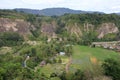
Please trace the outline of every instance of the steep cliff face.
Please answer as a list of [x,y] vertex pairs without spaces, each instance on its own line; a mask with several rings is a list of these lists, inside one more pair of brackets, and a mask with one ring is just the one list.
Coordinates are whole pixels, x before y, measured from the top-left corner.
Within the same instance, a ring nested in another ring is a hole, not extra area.
[[69,31],[70,35],[74,34],[75,35],[78,37],[84,36],[84,33],[95,32],[97,34],[97,38],[100,39],[104,37],[106,35],[110,33],[112,33],[117,34],[119,31],[118,27],[113,23],[103,23],[97,26],[93,24],[88,23],[84,23],[80,25],[80,23],[78,26],[78,23],[75,23],[71,25],[68,25],[65,27],[68,33]]
[[[66,30],[69,34],[70,35],[74,35],[78,38],[81,38],[79,37],[84,36],[84,33],[91,32],[96,32],[97,34],[97,38],[101,39],[102,38],[106,35],[110,33],[118,33],[119,31],[117,26],[113,23],[103,23],[97,26],[93,25],[95,24],[85,23],[81,24],[77,23],[72,23],[74,24],[66,24],[64,28],[64,30]],[[18,33],[23,35],[26,34],[31,34],[30,29],[35,29],[34,25],[32,25],[32,24],[28,22],[23,20],[24,19],[14,19],[4,18],[0,18],[0,32],[10,32],[8,31],[14,32],[18,32]],[[38,31],[41,31],[42,35],[46,36],[50,38],[56,38],[58,37],[56,31],[59,28],[57,27],[61,27],[59,29],[62,27],[58,26],[57,22],[56,21],[52,21],[50,22],[42,22],[41,27],[40,25],[40,30]]]
[[88,23],[84,23],[84,24],[83,28],[84,26],[83,31],[87,32],[92,31],[94,31],[94,27],[95,25]]
[[34,27],[34,26],[30,24],[31,23],[25,21],[21,19],[16,19],[12,20],[14,19],[4,18],[0,18],[0,32],[17,32],[21,34],[30,34],[30,28]]
[[76,35],[77,37],[81,37],[82,35],[82,31],[80,27],[77,23],[72,24],[74,25],[68,25],[65,27],[70,34],[71,35]]
[[98,33],[98,37],[99,39],[104,37],[106,34],[113,33],[118,33],[119,31],[117,26],[113,23],[102,23],[97,31]]
[[42,23],[41,29],[41,33],[46,36],[50,37],[54,37],[52,38],[56,37],[56,34],[55,33],[57,25],[56,22],[52,21],[54,22],[49,23],[45,22]]

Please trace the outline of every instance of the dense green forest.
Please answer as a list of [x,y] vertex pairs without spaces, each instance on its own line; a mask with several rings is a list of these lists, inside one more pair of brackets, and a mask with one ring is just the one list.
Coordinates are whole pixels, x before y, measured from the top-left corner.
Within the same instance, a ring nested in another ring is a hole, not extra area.
[[[2,32],[2,28],[1,27],[7,27],[5,26],[0,26],[0,75],[0,80],[112,80],[110,79],[116,80],[120,80],[120,61],[117,57],[120,57],[120,53],[112,51],[111,50],[111,54],[108,50],[101,49],[101,47],[99,53],[98,51],[98,57],[101,53],[104,60],[99,60],[99,64],[93,64],[87,63],[91,65],[90,68],[87,68],[83,69],[79,67],[81,62],[77,58],[75,59],[74,54],[77,53],[77,49],[73,49],[78,45],[90,46],[92,42],[111,41],[118,41],[120,38],[120,32],[112,33],[105,33],[105,34],[102,38],[98,38],[99,33],[98,29],[101,28],[101,24],[105,23],[109,26],[109,23],[115,24],[111,27],[114,29],[118,28],[118,30],[120,30],[120,16],[115,14],[105,14],[97,13],[87,14],[89,13],[83,14],[67,14],[60,16],[42,16],[38,15],[28,14],[22,12],[18,12],[14,10],[0,10],[0,18],[6,18],[12,20],[21,19],[33,25],[33,27],[29,27],[30,34],[23,33],[21,34],[19,30],[19,32],[5,31]],[[93,56],[97,55],[93,52],[99,50],[99,49],[95,48],[90,48],[91,52],[87,52],[83,51],[83,55],[86,60],[90,61],[91,59],[86,57],[86,53],[90,53],[89,56]],[[108,59],[108,57],[104,57],[104,55],[102,52],[103,50],[106,54],[110,54]],[[80,54],[82,53],[78,50],[79,55]],[[76,60],[77,64],[73,64]],[[91,26],[84,26],[86,25],[93,25]],[[93,61],[93,62],[97,59],[92,59]],[[71,59],[74,59],[72,63]],[[91,49],[95,49],[96,50],[91,50]],[[90,49],[88,48],[86,47],[86,49]],[[78,53],[77,57],[79,57]],[[66,69],[69,68],[71,69]],[[105,78],[107,79],[102,79]]]

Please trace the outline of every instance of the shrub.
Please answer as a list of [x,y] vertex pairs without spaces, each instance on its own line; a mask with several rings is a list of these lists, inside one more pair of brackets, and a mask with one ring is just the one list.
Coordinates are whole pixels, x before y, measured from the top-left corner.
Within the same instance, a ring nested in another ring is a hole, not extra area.
[[120,80],[120,61],[112,59],[106,59],[102,65],[102,67],[103,67],[105,71],[105,75],[110,76],[114,79],[112,80]]

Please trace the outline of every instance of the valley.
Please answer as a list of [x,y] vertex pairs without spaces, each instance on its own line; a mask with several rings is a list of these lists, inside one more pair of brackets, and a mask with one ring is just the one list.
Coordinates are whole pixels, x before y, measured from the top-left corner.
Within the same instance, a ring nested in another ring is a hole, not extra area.
[[[119,66],[120,60],[119,44],[120,36],[120,16],[116,14],[106,14],[93,12],[91,13],[86,13],[72,14],[72,13],[56,16],[57,15],[51,16],[47,16],[35,14],[30,14],[14,10],[0,10],[0,80],[115,80],[120,79],[120,74],[119,76],[120,68],[120,64]],[[114,74],[109,74],[110,72],[109,71],[113,72]],[[116,73],[116,69],[118,70]],[[115,74],[119,74],[117,75],[113,75]],[[113,49],[110,48],[112,47]]]

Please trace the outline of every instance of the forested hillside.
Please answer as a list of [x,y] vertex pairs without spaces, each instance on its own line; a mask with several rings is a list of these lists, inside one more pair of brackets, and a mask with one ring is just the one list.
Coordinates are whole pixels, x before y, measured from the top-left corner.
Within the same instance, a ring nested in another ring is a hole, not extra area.
[[[102,14],[98,13],[88,14],[66,14],[62,16],[43,16],[28,14],[23,13],[19,13],[15,11],[5,10],[1,10],[0,13],[1,20],[0,27],[0,31],[9,32],[7,31],[17,32],[25,34],[28,34],[29,32],[29,39],[33,40],[35,39],[39,39],[42,37],[48,38],[46,39],[49,40],[56,38],[57,38],[61,40],[64,40],[81,44],[85,44],[84,43],[85,39],[86,41],[85,43],[88,44],[92,42],[93,41],[104,41],[119,40],[119,36],[120,22],[120,16],[115,14]],[[90,37],[88,40],[85,38]],[[76,41],[73,41],[74,40]]]

